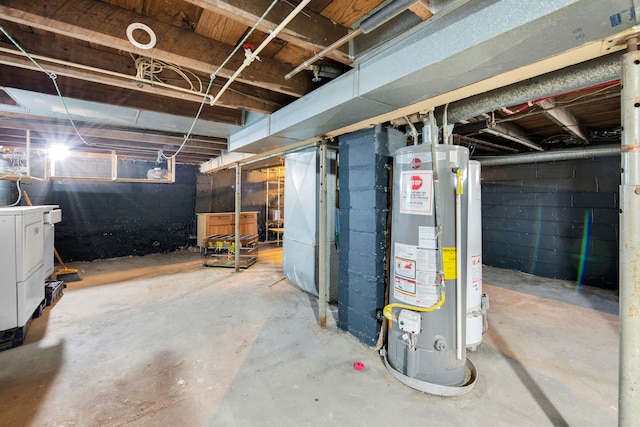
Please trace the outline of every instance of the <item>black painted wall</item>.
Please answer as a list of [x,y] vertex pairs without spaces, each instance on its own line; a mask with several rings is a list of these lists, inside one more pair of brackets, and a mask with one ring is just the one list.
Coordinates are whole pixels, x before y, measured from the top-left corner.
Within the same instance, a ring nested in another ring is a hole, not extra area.
[[376,312],[384,307],[385,299],[386,277],[387,220],[390,207],[389,177],[392,160],[389,154],[391,150],[405,144],[405,138],[401,132],[380,126],[339,137],[339,214],[338,327],[350,333],[368,345],[373,345],[377,342],[380,325],[376,318]]
[[[63,221],[55,226],[55,245],[64,261],[83,261],[173,251],[190,244],[195,245],[195,203],[197,166],[178,165],[176,169],[176,182],[171,184],[75,181],[58,181],[22,183],[22,189],[26,191],[34,204],[59,204],[63,212]],[[153,167],[154,163],[129,162],[118,172],[123,176],[145,176],[147,170]]]
[[[196,213],[212,212],[235,212],[235,179],[236,173],[235,169],[227,169],[210,174],[200,174],[198,180]],[[242,170],[242,176],[241,199],[242,211],[258,211],[258,228],[259,240],[264,241],[266,237],[266,223],[265,176],[261,170]]]
[[[543,163],[488,167],[482,167],[483,261],[485,265],[517,270],[544,277],[557,278],[600,287],[616,289],[618,285],[618,241],[619,223],[618,194],[620,182],[620,156]],[[582,264],[583,278],[579,279]]]

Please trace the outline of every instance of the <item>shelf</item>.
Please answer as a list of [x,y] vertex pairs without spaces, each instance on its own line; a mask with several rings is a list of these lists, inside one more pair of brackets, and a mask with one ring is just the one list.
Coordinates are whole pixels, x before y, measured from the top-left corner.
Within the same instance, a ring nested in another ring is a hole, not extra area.
[[284,188],[285,184],[284,167],[280,166],[269,169],[266,169],[265,190],[265,242],[273,242],[278,243],[282,242],[282,234],[284,230],[283,226],[282,211],[283,203],[285,192]]
[[[204,248],[203,239],[208,236],[228,234],[233,235],[235,232],[235,212],[223,212],[219,213],[197,213],[197,245]],[[241,235],[252,235],[258,233],[258,227],[257,223],[258,217],[258,212],[253,211],[251,212],[240,212],[240,218],[239,231]]]
[[[201,253],[203,266],[218,267],[235,267],[236,242],[234,234],[218,234],[203,238],[203,249]],[[240,236],[240,268],[247,268],[256,263],[258,255],[258,234],[246,234]]]

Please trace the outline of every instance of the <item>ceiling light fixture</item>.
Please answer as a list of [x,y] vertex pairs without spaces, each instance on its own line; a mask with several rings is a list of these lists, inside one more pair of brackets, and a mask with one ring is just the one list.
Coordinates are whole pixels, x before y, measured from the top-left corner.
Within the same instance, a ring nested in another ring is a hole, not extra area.
[[69,155],[69,149],[66,145],[62,144],[56,144],[49,147],[48,152],[50,158],[55,161],[63,160],[65,158]]
[[[156,35],[150,27],[142,23],[138,22],[139,23],[132,23],[127,27],[126,34],[129,41],[135,46],[141,49],[147,50],[153,48],[157,41]],[[136,30],[140,30],[144,32],[149,36],[150,40],[148,43],[144,44],[139,42],[134,38],[133,33]]]

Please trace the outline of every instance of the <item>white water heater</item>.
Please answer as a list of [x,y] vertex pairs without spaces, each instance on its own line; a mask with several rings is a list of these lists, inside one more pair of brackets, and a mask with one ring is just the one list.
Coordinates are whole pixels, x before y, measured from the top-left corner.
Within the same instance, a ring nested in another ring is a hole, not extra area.
[[472,389],[477,376],[473,365],[466,357],[467,282],[469,253],[467,249],[469,202],[469,154],[467,148],[453,145],[435,145],[436,157],[433,161],[431,143],[400,148],[396,152],[394,158],[390,284],[389,303],[384,310],[385,317],[390,319],[385,362],[390,373],[403,383],[421,391],[446,396],[461,394]]
[[468,350],[475,351],[481,343],[484,330],[484,318],[486,307],[483,301],[482,278],[482,223],[480,165],[478,161],[470,160],[468,172],[468,210],[467,255],[466,259],[467,267],[466,286],[467,290],[466,335],[466,346]]

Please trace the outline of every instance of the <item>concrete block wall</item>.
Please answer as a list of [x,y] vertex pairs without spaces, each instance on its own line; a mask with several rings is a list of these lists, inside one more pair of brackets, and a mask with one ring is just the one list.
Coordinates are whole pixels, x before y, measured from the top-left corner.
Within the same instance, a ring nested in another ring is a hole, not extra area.
[[620,182],[620,156],[608,157],[530,164],[488,167],[482,167],[483,262],[487,265],[518,270],[539,276],[563,279],[606,288],[618,288],[618,249],[619,217],[618,194]]
[[384,307],[385,299],[386,277],[387,223],[390,206],[389,178],[392,160],[389,154],[392,148],[405,145],[404,135],[395,130],[379,126],[339,137],[339,215],[338,326],[358,338],[367,345],[373,345],[377,342],[380,324],[376,319],[376,311]]
[[[27,191],[34,204],[58,204],[63,210],[63,221],[55,227],[55,245],[65,261],[83,261],[172,251],[196,241],[191,230],[195,230],[195,195],[197,167],[189,165],[178,165],[176,169],[176,182],[172,184],[71,181],[28,182],[22,184],[22,189]],[[127,168],[136,168],[126,173],[144,175],[149,168],[154,167],[153,163],[132,162]]]

